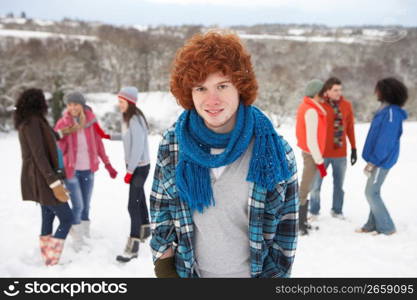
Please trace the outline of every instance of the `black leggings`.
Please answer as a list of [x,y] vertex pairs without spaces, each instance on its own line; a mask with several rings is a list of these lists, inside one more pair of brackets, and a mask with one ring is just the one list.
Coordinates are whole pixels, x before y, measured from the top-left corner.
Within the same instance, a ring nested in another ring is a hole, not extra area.
[[131,227],[130,236],[133,237],[140,238],[140,229],[143,224],[149,224],[149,217],[144,190],[144,185],[150,170],[150,165],[141,167],[137,167],[134,172],[130,185],[129,195],[128,210],[130,215],[131,221]]

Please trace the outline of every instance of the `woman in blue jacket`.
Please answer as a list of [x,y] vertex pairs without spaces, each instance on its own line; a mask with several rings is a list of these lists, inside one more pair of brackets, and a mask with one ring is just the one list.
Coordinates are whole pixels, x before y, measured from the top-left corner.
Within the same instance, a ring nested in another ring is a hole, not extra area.
[[384,204],[380,194],[381,187],[389,171],[398,160],[400,144],[400,138],[402,134],[402,123],[407,117],[407,113],[401,108],[405,103],[408,97],[407,89],[403,83],[394,78],[386,78],[377,82],[375,89],[375,93],[378,99],[381,103],[381,107],[376,113],[372,121],[367,137],[363,151],[362,156],[367,163],[364,171],[368,178],[365,193],[368,202],[370,206],[370,212],[367,222],[356,232],[374,232],[375,234],[382,233],[388,235],[394,234],[396,230],[390,214]]

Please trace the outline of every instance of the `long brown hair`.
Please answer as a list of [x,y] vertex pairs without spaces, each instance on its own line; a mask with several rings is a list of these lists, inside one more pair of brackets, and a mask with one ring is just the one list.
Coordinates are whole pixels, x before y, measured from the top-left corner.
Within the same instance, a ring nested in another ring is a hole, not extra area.
[[128,107],[127,111],[123,113],[123,119],[126,124],[129,125],[130,120],[134,115],[138,115],[142,117],[145,122],[147,129],[149,129],[149,126],[147,121],[142,111],[134,104],[130,102],[126,102],[128,103]]

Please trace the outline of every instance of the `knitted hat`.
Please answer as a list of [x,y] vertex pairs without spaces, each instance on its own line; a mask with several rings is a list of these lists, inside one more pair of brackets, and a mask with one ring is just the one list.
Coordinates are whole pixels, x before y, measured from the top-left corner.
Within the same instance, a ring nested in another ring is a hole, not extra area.
[[136,104],[137,100],[138,92],[137,88],[132,86],[127,86],[129,87],[124,87],[119,91],[118,96],[119,97],[131,103]]
[[76,103],[80,104],[84,106],[86,105],[86,100],[82,93],[78,92],[75,92],[68,94],[65,101],[66,104],[71,103]]
[[307,85],[305,89],[305,96],[309,97],[313,97],[320,92],[324,85],[324,84],[321,80],[317,79],[312,79]]

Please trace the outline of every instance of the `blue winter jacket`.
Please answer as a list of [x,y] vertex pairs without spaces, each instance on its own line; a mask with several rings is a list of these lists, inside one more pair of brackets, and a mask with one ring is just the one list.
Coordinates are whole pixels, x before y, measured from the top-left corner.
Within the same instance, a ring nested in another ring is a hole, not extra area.
[[400,107],[396,105],[390,105],[385,107],[376,113],[372,121],[365,143],[362,156],[365,161],[386,169],[391,168],[398,160],[400,144],[400,138],[402,134],[402,123],[407,117],[407,113]]

